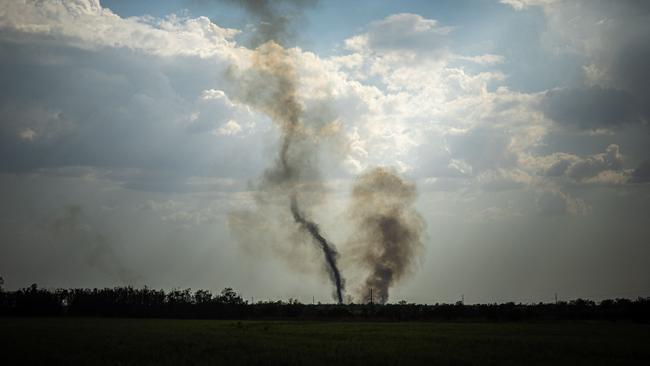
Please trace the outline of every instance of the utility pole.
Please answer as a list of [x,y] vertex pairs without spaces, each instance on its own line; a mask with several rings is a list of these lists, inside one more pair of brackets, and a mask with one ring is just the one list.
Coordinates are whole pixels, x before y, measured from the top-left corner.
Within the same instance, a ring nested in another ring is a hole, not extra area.
[[315,305],[315,298],[316,297],[312,296],[312,305]]
[[461,297],[461,302],[464,306],[464,294],[462,294]]
[[373,295],[372,288],[370,288],[370,304],[373,304]]

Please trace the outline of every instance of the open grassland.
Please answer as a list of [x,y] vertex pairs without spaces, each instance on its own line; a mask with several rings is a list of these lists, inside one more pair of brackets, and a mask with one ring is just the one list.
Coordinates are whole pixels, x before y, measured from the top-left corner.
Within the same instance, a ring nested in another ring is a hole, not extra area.
[[377,365],[411,364],[448,365],[545,365],[556,364],[609,365],[650,365],[650,324],[602,322],[535,323],[454,323],[408,322],[375,323],[365,322],[234,321],[208,320],[51,318],[0,318],[0,355],[5,365],[38,364],[127,365],[143,364],[156,365],[302,364],[317,365],[356,364]]

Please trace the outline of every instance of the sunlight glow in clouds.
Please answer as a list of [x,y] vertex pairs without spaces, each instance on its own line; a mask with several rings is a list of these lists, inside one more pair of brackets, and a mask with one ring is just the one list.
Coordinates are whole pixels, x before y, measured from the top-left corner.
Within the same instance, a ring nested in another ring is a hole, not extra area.
[[[335,149],[341,156],[323,161],[331,218],[319,218],[338,244],[350,228],[336,215],[345,209],[352,177],[376,166],[390,166],[417,182],[421,193],[416,203],[429,228],[420,270],[396,295],[416,301],[452,300],[460,293],[472,293],[477,301],[546,299],[556,291],[580,297],[632,288],[650,292],[648,233],[650,112],[650,6],[638,1],[495,0],[490,6],[505,17],[482,28],[493,37],[487,42],[457,36],[477,21],[469,16],[436,17],[452,10],[425,1],[426,15],[406,7],[350,30],[326,57],[303,45],[288,49],[299,76],[298,99],[306,107],[326,102],[334,112],[345,143]],[[35,282],[48,286],[103,286],[123,283],[127,279],[154,286],[236,287],[259,296],[311,297],[315,289],[327,294],[327,286],[307,267],[297,277],[276,262],[262,264],[241,253],[224,225],[229,210],[251,206],[251,183],[273,160],[279,133],[266,116],[235,100],[236,88],[228,72],[250,66],[252,49],[243,41],[255,24],[222,25],[219,18],[204,16],[187,1],[175,14],[122,16],[96,0],[44,1],[25,0],[0,3],[0,187],[5,204],[0,210],[0,273],[12,288]],[[549,88],[520,88],[513,81],[539,77],[540,71],[526,69],[540,55],[572,72],[572,77]],[[74,232],[52,239],[52,222],[70,214],[70,207],[80,207]],[[89,261],[84,248],[97,246],[97,236],[106,256]],[[536,50],[527,60],[516,51],[526,47]],[[537,20],[522,30],[521,17]],[[313,13],[325,12],[330,4],[318,4]],[[228,6],[215,1],[214,9]]]

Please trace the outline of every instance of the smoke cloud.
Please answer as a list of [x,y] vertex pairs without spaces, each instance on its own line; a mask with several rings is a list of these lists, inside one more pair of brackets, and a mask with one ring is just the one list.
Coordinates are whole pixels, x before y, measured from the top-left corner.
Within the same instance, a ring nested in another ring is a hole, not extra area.
[[253,47],[256,47],[267,42],[272,41],[282,44],[286,41],[292,39],[294,35],[292,27],[295,23],[301,19],[303,11],[307,8],[316,4],[317,0],[230,0],[229,2],[237,5],[244,9],[253,19],[257,21],[256,30],[251,41]]
[[388,299],[390,288],[412,270],[418,253],[422,250],[422,236],[424,228],[424,222],[413,206],[416,196],[416,188],[414,184],[403,181],[392,169],[376,168],[358,177],[353,188],[349,214],[356,229],[349,243],[355,260],[368,274],[364,282],[358,291],[358,297],[365,302],[370,301],[370,291],[373,290],[373,301],[384,304]]
[[[299,80],[296,69],[295,59],[289,51],[279,44],[287,38],[290,17],[284,16],[287,6],[293,9],[293,16],[305,5],[312,3],[307,1],[293,1],[275,2],[259,0],[235,1],[260,21],[252,44],[257,47],[253,50],[250,68],[242,70],[232,67],[229,73],[235,84],[235,98],[268,115],[281,130],[281,139],[278,154],[272,166],[267,169],[255,188],[256,213],[244,212],[232,212],[229,218],[229,225],[234,236],[250,247],[252,241],[282,246],[279,242],[273,243],[271,238],[279,235],[266,230],[276,231],[288,226],[307,234],[324,259],[324,267],[334,287],[334,297],[339,303],[343,300],[344,282],[337,264],[338,253],[334,245],[327,240],[316,223],[309,218],[307,211],[316,203],[324,198],[324,190],[320,176],[318,156],[321,142],[332,135],[331,124],[335,122],[334,118],[327,118],[327,113],[318,118],[313,118],[314,113],[307,113],[297,94]],[[305,238],[300,235],[289,235],[286,239],[296,242]],[[289,213],[294,225],[288,223],[286,214],[279,210],[280,206]],[[268,223],[270,217],[275,219],[275,225]],[[251,231],[261,231],[252,235]],[[328,108],[316,107],[323,110]]]
[[[325,197],[319,165],[319,153],[326,140],[339,138],[336,119],[325,105],[311,105],[308,111],[298,95],[299,80],[296,53],[282,46],[290,35],[289,21],[299,17],[299,10],[313,1],[281,1],[247,0],[234,2],[241,5],[259,23],[252,41],[254,47],[250,67],[243,69],[232,67],[228,74],[234,82],[234,97],[270,117],[280,130],[281,136],[276,158],[254,187],[255,207],[247,211],[232,212],[229,216],[229,226],[234,236],[246,247],[253,250],[260,246],[270,246],[295,266],[303,265],[307,256],[304,250],[305,241],[312,241],[311,249],[317,251],[333,287],[333,298],[341,303],[345,295],[345,282],[338,265],[339,254],[335,246],[327,240],[317,224],[310,218],[310,214]],[[353,262],[368,271],[368,276],[359,291],[359,297],[368,302],[371,287],[375,292],[377,302],[384,303],[388,300],[389,288],[411,270],[417,252],[422,248],[421,237],[424,226],[422,219],[412,206],[416,195],[415,186],[400,179],[394,171],[386,169],[375,169],[358,178],[352,194],[350,213],[355,230],[350,242],[354,255]],[[286,248],[286,243],[291,243],[292,247]]]
[[323,252],[327,265],[327,269],[329,273],[331,281],[333,282],[336,288],[336,297],[339,303],[343,303],[343,280],[337,265],[338,252],[336,250],[320,233],[319,227],[314,223],[306,219],[304,214],[300,212],[295,195],[291,196],[291,211],[295,221],[308,231],[313,238],[320,246]]
[[116,251],[114,243],[103,234],[87,223],[84,217],[84,212],[81,206],[75,205],[67,206],[64,212],[52,219],[48,226],[53,238],[59,241],[61,245],[66,247],[66,252],[75,253],[85,260],[88,264],[117,279],[123,284],[133,285],[142,279],[125,266]]

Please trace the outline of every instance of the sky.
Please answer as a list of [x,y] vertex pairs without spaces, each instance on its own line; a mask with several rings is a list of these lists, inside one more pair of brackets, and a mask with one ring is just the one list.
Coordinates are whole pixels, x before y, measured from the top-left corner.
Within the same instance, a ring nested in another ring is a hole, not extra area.
[[[377,166],[387,169],[418,189],[411,208],[421,219],[423,230],[403,276],[390,286],[390,301],[435,302],[535,302],[582,297],[596,299],[650,295],[650,37],[650,2],[590,0],[362,1],[293,1],[274,3],[287,7],[288,30],[280,43],[294,78],[301,121],[323,121],[312,143],[322,194],[305,208],[339,252],[339,264],[351,295],[363,280],[364,271],[355,246],[354,187]],[[183,0],[157,1],[23,0],[0,2],[0,275],[10,290],[36,284],[46,288],[134,286],[220,290],[231,286],[246,298],[332,302],[332,289],[318,251],[293,223],[288,224],[261,207],[260,183],[276,160],[283,136],[280,126],[256,98],[269,90],[264,82],[246,90],[258,53],[255,37],[265,24],[237,1]],[[243,213],[253,214],[245,227],[232,224]]]

